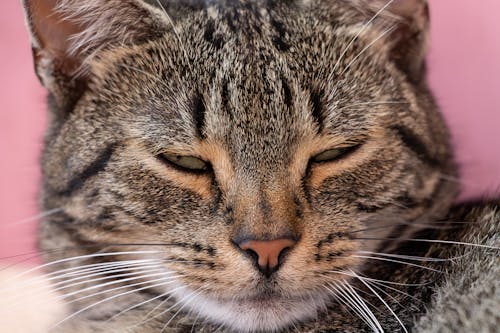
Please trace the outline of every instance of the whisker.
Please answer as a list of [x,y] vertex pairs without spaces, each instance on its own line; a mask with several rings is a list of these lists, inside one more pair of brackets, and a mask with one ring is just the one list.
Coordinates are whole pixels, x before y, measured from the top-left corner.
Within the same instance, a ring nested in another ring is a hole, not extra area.
[[421,300],[411,295],[410,294],[396,288],[391,287],[387,285],[385,285],[376,281],[368,281],[366,282],[371,283],[375,288],[375,285],[383,287],[401,294],[410,298],[420,303],[424,304],[425,303]]
[[203,288],[202,287],[198,288],[194,296],[193,294],[188,301],[187,297],[183,300],[183,304],[184,303],[175,313],[166,323],[163,327],[160,333],[163,333],[166,329],[168,326],[173,320],[181,311],[184,308],[197,296],[203,291]]
[[366,311],[363,306],[356,301],[349,293],[345,285],[340,285],[334,282],[334,285],[331,284],[329,285],[337,291],[337,295],[343,297],[343,298],[351,309],[356,313],[357,313],[360,318],[375,332],[379,332],[377,327],[370,315]]
[[403,241],[414,242],[433,243],[440,244],[457,245],[461,245],[481,248],[493,250],[500,250],[500,247],[481,244],[477,244],[464,242],[454,241],[440,240],[424,239],[402,238],[384,238],[364,237],[358,237],[353,239],[362,240],[371,240],[378,241],[382,240]]
[[158,259],[144,259],[146,260],[123,261],[114,261],[109,263],[103,264],[98,264],[100,266],[81,269],[73,270],[68,273],[67,270],[62,270],[47,274],[48,280],[56,280],[65,278],[69,278],[78,277],[86,274],[101,273],[106,272],[110,270],[120,269],[124,267],[128,268],[131,267],[135,267],[144,265],[157,264],[161,263],[164,260]]
[[406,262],[401,260],[397,260],[388,258],[381,258],[372,256],[356,255],[351,255],[352,257],[368,259],[384,261],[402,264],[419,268],[439,273],[442,273],[442,271],[428,267],[421,265]]
[[373,313],[369,308],[366,303],[360,295],[354,290],[350,284],[345,281],[341,281],[346,287],[346,288],[353,297],[357,299],[358,302],[363,308],[370,318],[376,329],[374,331],[384,332],[383,328],[381,327],[380,323],[376,317]]
[[107,323],[113,320],[127,312],[146,304],[156,300],[163,297],[167,296],[180,289],[185,287],[181,286],[180,287],[174,288],[174,289],[149,299],[142,302],[129,307],[124,310],[123,310],[109,318],[105,323]]
[[359,58],[362,55],[372,46],[378,41],[385,36],[390,33],[394,31],[397,26],[398,25],[394,25],[389,28],[385,30],[371,42],[361,50],[345,68],[340,74],[341,76],[345,74],[349,69]]
[[358,251],[357,253],[371,254],[381,256],[393,258],[396,258],[408,260],[423,262],[446,262],[456,260],[464,257],[463,255],[450,258],[445,258],[447,259],[441,258],[423,257],[417,256],[401,255],[395,254],[383,253],[367,251]]
[[386,284],[393,285],[411,287],[420,287],[429,285],[432,282],[426,283],[418,283],[414,284],[402,283],[390,281],[382,280],[367,277],[359,274],[353,275],[344,271],[332,270],[328,272],[330,273],[344,275],[346,276],[365,279],[367,281],[374,281],[378,282],[382,284]]
[[[371,282],[371,286],[388,297],[394,302],[400,306],[400,307],[404,309],[405,308],[395,297],[391,295],[380,287],[372,283]],[[369,283],[368,281],[367,283]]]
[[200,316],[200,312],[198,312],[195,318],[191,327],[190,333],[195,333],[194,330],[196,326],[198,320]]
[[333,296],[337,301],[343,304],[354,313],[354,315],[361,319],[367,326],[373,329],[373,327],[371,323],[367,320],[366,316],[361,310],[359,307],[352,304],[351,303],[346,296],[345,293],[342,293],[343,290],[339,290],[340,287],[337,287],[329,283],[330,288],[334,289],[332,290],[325,286],[325,287]]
[[[421,223],[405,222],[400,222],[396,223],[392,223],[384,225],[353,230],[345,233],[347,235],[364,232],[377,230],[381,230],[394,227],[401,226],[406,226],[410,228],[426,229],[445,230],[449,230],[458,229],[459,226],[454,227],[450,226],[440,226],[433,224],[440,224],[436,222],[430,223]],[[459,224],[459,222],[449,223],[452,224]],[[440,223],[443,224],[445,223]]]
[[30,273],[34,272],[43,268],[49,267],[58,264],[67,262],[81,259],[85,259],[99,257],[123,255],[149,254],[162,253],[158,251],[124,251],[122,252],[117,252],[97,253],[86,255],[71,257],[58,260],[43,264],[27,270],[18,274],[10,279],[8,280],[16,279]]
[[134,284],[117,287],[101,291],[88,295],[82,296],[78,298],[68,301],[68,303],[72,303],[92,297],[105,293],[117,290],[125,289],[130,287],[149,283],[154,282],[161,280],[172,280],[176,278],[180,277],[180,275],[174,276],[169,276],[165,272],[160,273],[148,274],[145,275],[129,278],[103,283],[72,292],[64,294],[58,297],[60,299],[66,299],[72,296],[83,293],[89,291],[116,284],[118,284],[130,281],[139,280],[151,277],[166,275],[164,277],[152,280],[139,282]]
[[[114,264],[107,265],[103,265],[97,268],[84,269],[74,272],[63,274],[56,274],[57,276],[50,278],[46,280],[51,280],[65,278],[70,277],[79,276],[90,273],[99,273],[101,274],[109,271],[110,270],[120,269],[124,267],[129,268],[145,265],[159,264],[166,263],[183,263],[197,265],[197,264],[202,265],[204,264],[195,261],[185,260],[159,259],[146,259],[142,260],[128,261],[119,262],[121,261],[111,262]],[[51,274],[47,274],[46,276],[53,275]]]
[[350,272],[355,276],[357,277],[359,281],[365,285],[368,289],[373,292],[373,293],[384,305],[391,313],[399,323],[404,331],[405,333],[409,333],[405,326],[400,319],[393,310],[383,298],[371,287],[369,283],[362,278],[359,277],[355,272],[351,270]]
[[376,105],[390,105],[405,104],[409,104],[408,102],[402,101],[376,101],[372,102],[360,102],[347,105],[342,107],[338,109],[339,111],[342,110],[359,106]]
[[347,52],[360,35],[369,27],[371,23],[391,5],[394,1],[395,0],[390,0],[377,12],[376,12],[370,20],[365,23],[352,39],[344,49],[336,63],[335,64],[332,73],[335,73],[336,70],[345,56]]
[[[158,247],[179,246],[175,243],[142,242],[140,243],[97,243],[89,245],[83,245],[77,246],[46,249],[37,250],[11,256],[0,257],[0,260],[9,259],[31,255],[33,255],[25,260],[23,260],[15,263],[9,266],[6,266],[6,268],[16,265],[34,258],[38,257],[42,254],[48,254],[68,251],[82,249],[86,249],[101,248],[122,246],[123,247],[135,246],[140,247]],[[137,238],[133,238],[133,240],[137,240]],[[126,240],[128,238],[121,238]]]
[[[148,260],[146,261],[142,261],[138,263],[123,262],[118,264],[112,261],[113,264],[99,264],[100,266],[96,268],[95,267],[83,269],[79,271],[62,274],[58,273],[61,271],[67,271],[67,269],[54,272],[34,277],[25,281],[22,286],[24,287],[28,287],[31,285],[42,282],[56,280],[71,277],[84,275],[88,273],[105,272],[109,270],[118,269],[125,267],[132,267],[149,264],[153,262]],[[65,280],[65,282],[71,281],[76,279],[71,279],[69,280]],[[74,270],[79,268],[78,267],[70,269]],[[58,283],[54,284],[58,286]],[[0,291],[4,291],[1,288]]]
[[[54,291],[58,291],[84,284],[113,279],[127,277],[135,277],[136,275],[153,272],[164,271],[164,268],[157,265],[153,266],[149,265],[144,267],[138,267],[130,269],[123,269],[116,272],[120,274],[109,275],[93,279],[90,279],[69,284],[65,281],[58,283],[64,285],[61,287],[55,288]],[[119,283],[126,281],[127,280],[121,279],[112,282]],[[138,276],[137,278],[142,278],[142,276]],[[123,273],[127,271],[129,273]],[[83,293],[86,290],[82,290]],[[110,274],[108,273],[102,273],[105,274]]]
[[[151,317],[148,317],[151,315],[160,307],[168,301],[173,295],[172,295],[167,299],[158,305],[151,311],[150,311],[144,319],[138,323],[128,328],[134,328],[140,325],[142,325],[169,312],[181,303],[188,297],[189,297],[195,293],[197,291],[193,291],[187,296],[186,296],[182,299],[177,301],[172,305],[165,310],[160,312],[160,313],[155,315]],[[201,291],[201,287],[196,290]],[[182,286],[181,285],[184,289],[187,287]]]
[[[148,322],[150,320],[154,319],[154,317],[150,318],[151,315],[156,312],[156,310],[160,308],[165,304],[167,304],[170,299],[175,296],[172,294],[156,306],[144,316],[142,320],[139,324]],[[180,286],[185,289],[187,287]],[[177,288],[176,289],[177,291]]]
[[[153,288],[169,284],[172,281],[167,281],[135,289],[115,295],[111,296],[92,304],[81,309],[75,312],[70,315],[59,321],[50,328],[51,330],[54,329],[59,326],[63,323],[70,319],[91,308],[103,303],[129,294],[138,292],[139,291]],[[149,281],[152,282],[154,281]]]
[[192,73],[194,73],[189,60],[188,54],[180,37],[180,36],[175,27],[175,25],[171,17],[164,6],[163,5],[160,0],[155,0],[156,2],[165,14],[178,41],[183,53],[183,55],[187,63],[186,64]]
[[[40,286],[33,288],[28,288],[35,283],[31,283],[22,285],[17,285],[12,289],[19,289],[21,286],[24,290],[24,294],[30,293],[30,295],[37,292],[43,293],[48,287],[53,292],[57,292],[68,288],[83,284],[121,277],[136,275],[145,273],[145,270],[151,268],[156,268],[156,271],[163,269],[158,265],[149,266],[144,266],[128,268],[122,268],[111,271],[93,274],[86,276],[80,277],[73,279],[63,281],[53,284],[49,285],[43,284]],[[90,277],[108,274],[117,272],[118,274],[111,275],[94,279],[87,279]],[[41,278],[36,281],[32,281],[40,283],[47,282],[51,279],[45,279]],[[138,272],[121,274],[120,273],[133,271],[134,270],[142,270],[142,272]],[[16,295],[22,300],[23,293]],[[84,279],[86,279],[83,281],[72,283],[71,282]],[[10,291],[7,289],[2,289],[1,292]]]
[[0,225],[0,228],[3,228],[12,226],[19,225],[35,221],[37,221],[42,218],[50,216],[60,212],[63,211],[63,208],[54,208],[56,209],[51,209],[40,213],[31,217],[25,218],[16,222],[7,223],[7,224]]

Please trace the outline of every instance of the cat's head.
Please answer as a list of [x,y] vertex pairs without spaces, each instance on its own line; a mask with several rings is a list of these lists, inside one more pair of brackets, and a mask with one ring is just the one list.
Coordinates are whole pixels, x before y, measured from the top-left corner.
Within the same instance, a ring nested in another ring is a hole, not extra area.
[[166,259],[163,268],[179,276],[162,291],[173,289],[181,304],[210,320],[243,331],[278,329],[312,316],[327,303],[331,283],[352,278],[370,264],[361,251],[385,251],[417,229],[413,224],[425,223],[446,211],[455,194],[455,186],[449,180],[454,173],[447,132],[425,83],[424,55],[427,38],[428,14],[425,1],[412,0],[386,1],[228,1],[151,3],[129,0],[25,0],[32,37],[37,73],[49,91],[52,118],[43,160],[43,199],[45,209],[63,208],[63,212],[47,220],[41,236],[42,246],[109,244],[152,244],[148,247],[116,246],[112,249],[155,250],[154,256]]

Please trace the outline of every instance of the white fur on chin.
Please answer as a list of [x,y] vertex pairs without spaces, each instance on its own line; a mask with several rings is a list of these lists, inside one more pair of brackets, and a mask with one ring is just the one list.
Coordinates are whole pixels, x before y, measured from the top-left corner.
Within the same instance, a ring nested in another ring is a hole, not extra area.
[[180,288],[174,293],[180,304],[184,306],[194,313],[197,313],[216,324],[220,324],[242,333],[258,332],[262,331],[271,332],[279,331],[296,323],[317,317],[318,311],[325,309],[328,299],[323,295],[319,294],[297,299],[292,299],[279,301],[267,306],[257,303],[253,304],[246,302],[234,300],[222,301],[192,291],[187,288]]

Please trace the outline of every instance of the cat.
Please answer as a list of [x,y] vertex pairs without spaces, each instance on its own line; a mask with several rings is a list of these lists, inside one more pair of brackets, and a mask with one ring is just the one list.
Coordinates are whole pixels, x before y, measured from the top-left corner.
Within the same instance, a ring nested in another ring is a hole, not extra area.
[[425,0],[366,1],[360,0],[219,1],[61,0],[24,0],[37,74],[49,93],[50,122],[42,160],[42,208],[52,212],[39,228],[40,249],[46,263],[42,267],[67,306],[67,314],[54,321],[52,332],[341,332],[494,332],[499,323],[498,266],[498,201],[452,207],[459,189],[449,134],[426,82],[425,56],[428,39],[429,11]]

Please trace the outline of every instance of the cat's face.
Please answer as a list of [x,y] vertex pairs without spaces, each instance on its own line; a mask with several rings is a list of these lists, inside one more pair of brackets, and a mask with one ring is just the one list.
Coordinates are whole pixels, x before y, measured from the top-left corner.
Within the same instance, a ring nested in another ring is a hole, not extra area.
[[[446,131],[422,79],[421,58],[415,50],[424,42],[414,36],[413,44],[394,40],[398,27],[388,31],[396,21],[387,15],[383,24],[363,25],[375,14],[353,2],[263,5],[258,3],[228,4],[193,10],[176,19],[174,32],[160,10],[141,6],[139,10],[151,12],[155,20],[144,19],[140,29],[123,21],[124,29],[140,36],[127,46],[110,47],[89,59],[84,72],[73,81],[78,98],[69,97],[64,84],[53,83],[54,107],[59,114],[48,137],[44,160],[44,200],[46,208],[63,207],[64,213],[51,222],[70,233],[72,244],[150,244],[139,249],[158,251],[153,254],[136,255],[166,259],[164,270],[176,276],[174,284],[157,288],[158,294],[172,290],[184,306],[212,321],[245,331],[278,329],[315,315],[328,301],[326,290],[334,280],[351,279],[368,264],[361,251],[387,250],[393,243],[385,239],[407,236],[416,230],[408,224],[424,221],[446,209],[454,195],[453,187],[443,183],[443,175],[453,174]],[[42,235],[42,244],[48,247],[58,245],[58,237]],[[147,35],[139,34],[150,23],[156,28]],[[137,246],[113,246],[120,250],[138,250]],[[47,86],[49,77],[59,77],[44,72],[41,76]],[[135,9],[127,1],[128,20]],[[90,46],[100,36],[86,36]],[[77,3],[68,1],[67,12]],[[112,9],[96,6],[96,12]]]

